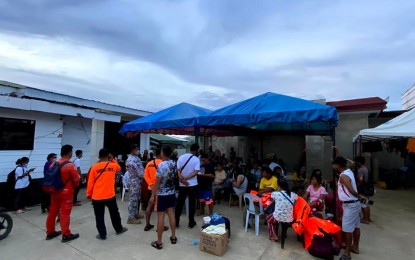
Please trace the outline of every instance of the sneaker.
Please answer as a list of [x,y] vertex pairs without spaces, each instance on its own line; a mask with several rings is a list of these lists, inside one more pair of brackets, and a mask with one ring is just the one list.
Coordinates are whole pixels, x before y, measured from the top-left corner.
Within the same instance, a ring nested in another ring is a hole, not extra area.
[[47,234],[46,240],[50,240],[57,237],[61,235],[61,231],[55,231],[49,234]]
[[31,208],[27,207],[24,207],[23,210],[26,211],[31,211]]
[[144,216],[140,214],[136,214],[135,217],[137,219],[143,219],[144,217]]
[[96,237],[98,240],[106,240],[107,238],[108,237],[103,237],[99,234],[97,234]]
[[141,224],[141,220],[137,219],[128,219],[127,224]]
[[18,210],[14,213],[19,214],[25,213],[25,211],[21,209]]
[[73,234],[66,236],[62,236],[62,243],[70,242],[71,241],[79,238],[79,234]]
[[127,230],[128,232],[128,228],[125,227],[124,226],[120,232],[116,232],[116,235],[120,235],[126,232]]
[[81,206],[83,205],[79,202],[77,202],[72,205],[74,206]]

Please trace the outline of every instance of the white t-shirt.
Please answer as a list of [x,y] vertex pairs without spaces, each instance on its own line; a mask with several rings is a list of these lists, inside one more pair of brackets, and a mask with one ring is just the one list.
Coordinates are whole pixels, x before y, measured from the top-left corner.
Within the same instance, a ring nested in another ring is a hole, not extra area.
[[[340,201],[344,202],[345,201],[349,201],[358,200],[358,198],[351,194],[347,187],[342,184],[341,185],[340,178],[339,177],[338,186],[338,194]],[[357,193],[357,187],[353,172],[349,169],[347,169],[339,176],[344,175],[348,176],[351,180],[351,183],[353,188]]]
[[16,168],[15,173],[16,178],[15,189],[22,189],[28,187],[30,182],[29,181],[29,176],[26,176],[21,179],[18,179],[18,177],[23,176],[27,169],[26,167],[22,167],[20,166]]
[[[191,155],[193,154],[184,154],[179,157],[177,164],[177,169],[179,170],[180,169],[184,166],[191,156],[193,156],[182,171],[182,176],[185,177],[189,176],[195,172],[193,171],[200,171],[200,159],[196,156]],[[194,186],[198,185],[197,176],[196,174],[196,176],[188,180],[189,186]],[[181,188],[186,186],[181,183],[180,184]]]
[[73,160],[73,164],[74,163],[76,168],[80,167],[79,168],[82,166],[81,165],[81,160],[77,157]]

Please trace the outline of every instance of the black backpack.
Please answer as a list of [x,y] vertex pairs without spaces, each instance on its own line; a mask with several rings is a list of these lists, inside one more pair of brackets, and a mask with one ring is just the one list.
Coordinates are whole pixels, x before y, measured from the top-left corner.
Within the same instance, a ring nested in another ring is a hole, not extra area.
[[9,173],[8,172],[7,179],[7,186],[8,192],[12,192],[13,193],[15,188],[16,180],[16,175],[15,173],[16,169],[20,166],[18,166],[14,169]]
[[12,208],[14,199],[15,191],[16,177],[15,173],[16,169],[20,166],[18,166],[10,172],[7,176],[6,190],[6,194],[7,200],[5,201],[8,201],[7,207]]

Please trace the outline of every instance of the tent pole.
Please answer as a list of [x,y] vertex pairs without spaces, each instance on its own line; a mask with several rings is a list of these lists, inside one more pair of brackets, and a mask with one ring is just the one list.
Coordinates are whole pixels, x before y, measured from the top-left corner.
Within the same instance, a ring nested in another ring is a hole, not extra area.
[[199,133],[200,129],[197,125],[194,129],[195,143],[199,145]]
[[260,140],[260,144],[261,154],[261,161],[263,161],[264,157],[263,149],[264,150],[263,148],[264,138],[261,134]]
[[[333,214],[335,219],[337,218],[337,211],[336,213],[337,205],[337,200],[336,195],[337,197],[336,184],[336,173],[333,169],[333,187],[334,185],[333,194],[334,206],[334,210]],[[337,156],[335,146],[336,148],[336,143],[335,128],[333,128],[331,135],[333,147],[332,150],[332,163],[336,157]]]
[[353,144],[353,158],[356,158],[357,151],[356,150],[356,141],[354,141]]

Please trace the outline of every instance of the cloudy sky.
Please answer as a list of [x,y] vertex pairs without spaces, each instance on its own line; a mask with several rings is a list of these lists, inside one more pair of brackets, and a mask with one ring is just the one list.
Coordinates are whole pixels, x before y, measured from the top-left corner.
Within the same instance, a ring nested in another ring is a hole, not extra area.
[[389,109],[400,109],[400,96],[415,82],[415,0],[387,1],[382,0],[364,1],[357,0],[339,1],[318,0],[308,1],[264,0],[260,1],[242,0],[146,0],[0,0],[0,79],[58,92],[125,106],[154,111],[184,101],[210,108],[218,108],[268,91],[310,99],[323,97],[331,101],[344,99],[377,96],[383,98],[390,97]]

